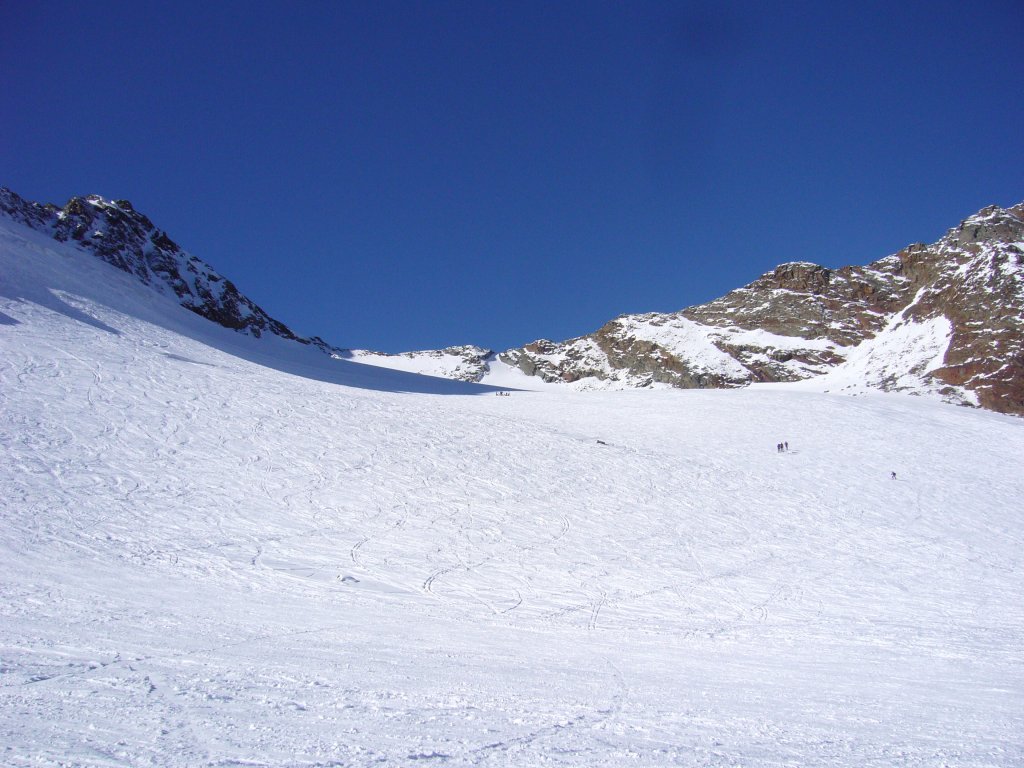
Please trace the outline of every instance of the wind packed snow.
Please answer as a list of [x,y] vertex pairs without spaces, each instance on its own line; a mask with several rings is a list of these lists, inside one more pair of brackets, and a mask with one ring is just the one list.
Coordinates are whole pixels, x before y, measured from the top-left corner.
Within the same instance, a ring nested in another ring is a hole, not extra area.
[[852,351],[843,365],[822,380],[828,384],[843,379],[877,387],[888,381],[893,389],[926,388],[924,375],[942,366],[952,333],[951,323],[946,317],[940,316],[921,322],[909,321],[898,315],[893,322],[875,337],[864,342]]
[[[462,354],[446,350],[430,350],[397,354],[387,354],[365,350],[350,350],[348,359],[354,362],[431,376],[456,379],[461,379],[474,373]],[[489,351],[479,348],[471,348],[479,355],[486,356]],[[459,353],[465,350],[461,347]]]
[[787,387],[582,393],[555,388],[498,397],[492,389],[353,364],[275,338],[252,339],[212,325],[104,263],[18,225],[0,221],[0,759],[3,766],[1016,766],[1024,763],[1024,421],[894,394],[850,398]]
[[847,349],[825,338],[805,338],[797,336],[784,336],[761,329],[750,330],[710,328],[710,334],[719,336],[734,345],[743,345],[782,350],[833,350],[845,351]]

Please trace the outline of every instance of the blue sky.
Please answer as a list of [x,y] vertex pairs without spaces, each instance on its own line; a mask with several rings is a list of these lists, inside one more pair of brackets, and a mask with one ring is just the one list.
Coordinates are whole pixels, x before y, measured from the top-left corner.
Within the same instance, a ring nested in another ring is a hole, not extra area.
[[674,310],[714,298],[786,260],[809,260],[829,266],[867,263],[914,241],[930,241],[985,204],[1024,201],[1024,8],[1015,2],[917,3],[541,2],[160,3],[5,3],[0,13],[0,183],[30,199],[60,203],[77,193],[129,199],[186,249],[209,262],[261,306],[294,329],[345,346],[397,351],[470,343],[502,349],[545,337],[559,340],[592,331],[619,313]]

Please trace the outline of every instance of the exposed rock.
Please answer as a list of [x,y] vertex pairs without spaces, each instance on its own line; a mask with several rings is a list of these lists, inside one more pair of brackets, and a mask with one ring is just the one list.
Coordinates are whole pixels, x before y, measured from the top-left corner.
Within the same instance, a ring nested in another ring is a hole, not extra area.
[[783,264],[749,284],[711,302],[672,313],[622,316],[589,335],[558,343],[544,340],[499,354],[498,359],[551,382],[642,387],[661,383],[679,387],[732,387],[754,382],[802,380],[858,366],[866,385],[888,390],[930,391],[953,402],[978,405],[1001,412],[1024,414],[1024,203],[1007,209],[989,205],[931,245],[915,244],[871,264],[830,269],[807,261]]
[[72,242],[159,291],[173,294],[182,306],[225,327],[257,337],[267,333],[296,342],[315,346],[330,354],[341,352],[317,337],[307,338],[298,336],[282,323],[272,318],[256,304],[240,293],[234,284],[215,271],[210,265],[184,251],[163,231],[157,228],[127,200],[109,201],[95,195],[72,198],[63,208],[26,201],[7,188],[0,188],[0,212],[62,242]]

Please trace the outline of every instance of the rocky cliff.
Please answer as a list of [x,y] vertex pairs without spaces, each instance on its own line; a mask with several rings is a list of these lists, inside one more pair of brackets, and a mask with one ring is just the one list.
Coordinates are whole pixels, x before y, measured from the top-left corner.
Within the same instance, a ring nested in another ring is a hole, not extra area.
[[805,262],[783,264],[753,282],[711,302],[667,314],[622,315],[589,335],[559,343],[543,340],[501,353],[497,359],[547,381],[573,383],[581,387],[641,387],[661,383],[678,387],[734,387],[756,382],[782,382],[829,376],[837,383],[858,380],[867,387],[896,391],[933,392],[953,402],[976,405],[1001,412],[1024,414],[1024,203],[1007,209],[991,206],[966,219],[934,244],[916,244],[868,265],[831,269]]

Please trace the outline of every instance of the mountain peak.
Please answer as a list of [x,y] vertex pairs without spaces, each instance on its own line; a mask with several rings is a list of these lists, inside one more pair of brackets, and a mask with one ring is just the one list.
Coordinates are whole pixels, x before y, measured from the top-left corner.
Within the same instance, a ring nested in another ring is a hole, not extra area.
[[826,267],[807,261],[787,262],[718,299],[672,313],[622,315],[588,335],[562,342],[542,340],[498,354],[473,346],[391,355],[332,347],[318,337],[301,338],[240,293],[233,284],[200,259],[185,252],[127,200],[109,200],[97,195],[73,198],[62,208],[25,201],[7,188],[0,188],[0,214],[89,252],[175,299],[185,308],[224,326],[255,337],[270,334],[362,362],[464,380],[487,381],[497,363],[549,382],[599,389],[662,386],[689,388],[744,386],[751,383],[811,380],[843,390],[868,388],[933,394],[951,402],[1024,415],[1024,202],[1008,208],[991,205],[968,217],[933,244],[916,243],[865,266]]
[[1006,209],[996,205],[986,206],[960,223],[960,225],[950,230],[940,242],[950,247],[957,248],[993,241],[1005,243],[1024,241],[1024,202]]
[[788,262],[718,299],[669,314],[628,315],[617,318],[591,334],[559,343],[534,344],[503,352],[498,358],[527,374],[581,388],[643,387],[664,384],[679,387],[728,387],[760,382],[819,380],[822,387],[859,390],[866,388],[934,394],[951,402],[1024,415],[1024,221],[1024,203],[1011,207],[989,206],[967,218],[932,245],[918,243],[868,265],[831,269],[806,261]]
[[137,277],[141,282],[160,292],[175,297],[182,306],[223,326],[258,338],[267,333],[292,341],[315,346],[330,354],[341,352],[317,337],[307,338],[298,336],[282,323],[272,318],[261,308],[238,291],[234,284],[205,262],[186,252],[127,200],[109,200],[96,194],[71,198],[62,208],[26,201],[8,188],[0,188],[0,213],[45,233],[62,242],[70,242],[110,264]]

